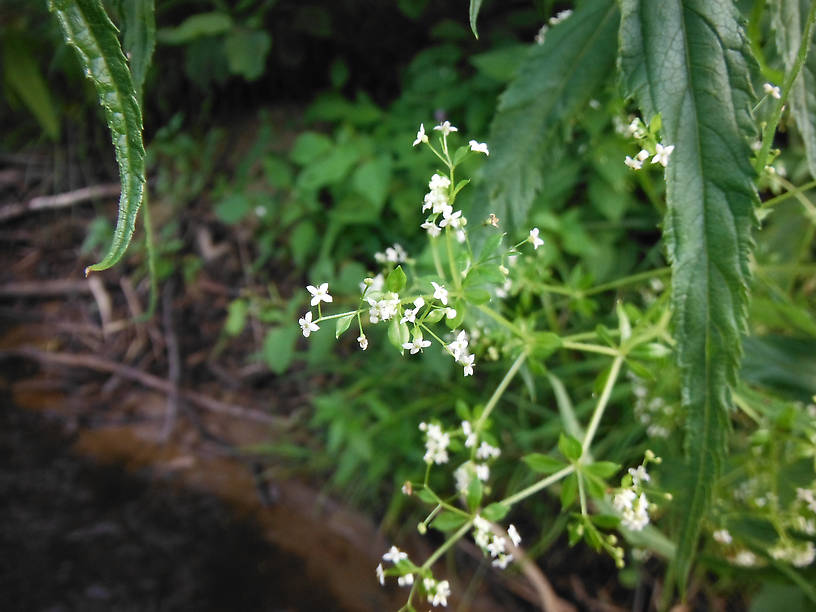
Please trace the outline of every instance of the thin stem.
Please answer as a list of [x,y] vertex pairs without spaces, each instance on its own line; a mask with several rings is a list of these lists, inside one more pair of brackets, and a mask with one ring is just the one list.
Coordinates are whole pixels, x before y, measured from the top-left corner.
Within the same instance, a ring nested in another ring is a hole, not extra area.
[[499,503],[510,506],[542,490],[566,477],[575,471],[575,467],[570,465],[522,490],[517,493],[502,500]]
[[582,444],[582,448],[584,455],[588,452],[601,420],[612,391],[624,360],[624,355],[618,354],[613,362],[600,398],[593,414]]
[[516,359],[504,376],[487,403],[484,410],[475,425],[474,429],[478,432],[487,418],[488,418],[515,375],[528,356],[528,350],[524,349]]
[[[320,316],[316,321],[315,319],[314,323],[341,318],[346,316],[353,315],[358,315],[358,317],[361,310],[357,310],[351,311],[329,315],[325,316],[326,317]],[[320,303],[318,303],[318,311],[320,311]]]
[[625,277],[600,285],[588,289],[582,292],[584,296],[587,296],[603,292],[623,286],[636,283],[649,278],[667,276],[671,274],[671,268],[666,267],[635,274]]
[[457,291],[461,289],[461,276],[457,269],[453,252],[453,248],[451,232],[449,228],[446,228],[445,235],[446,250],[453,283],[457,290]]
[[759,208],[762,210],[776,205],[792,197],[796,197],[806,191],[816,187],[816,179],[798,187],[793,187],[791,190],[767,200],[761,204]]
[[758,174],[765,168],[775,132],[779,123],[785,105],[793,84],[799,73],[808,53],[813,25],[816,20],[816,2],[813,2],[810,8],[801,41],[795,61],[783,84],[781,97],[777,102],[771,117],[766,125],[762,135],[762,147],[757,157],[755,169]]
[[471,518],[435,551],[425,562],[421,567],[422,570],[426,570],[430,568],[437,559],[438,559],[460,539],[469,531],[473,523],[473,519]]
[[598,353],[618,357],[621,352],[617,349],[600,345],[588,344],[566,340],[562,340],[562,347],[564,348],[588,352]]
[[803,194],[804,189],[797,189],[797,187],[782,177],[777,175],[777,179],[783,187],[797,199],[804,208],[811,223],[816,223],[816,208],[807,196]]
[[577,478],[579,496],[581,513],[584,517],[588,515],[586,495],[583,479],[580,473],[576,474]]

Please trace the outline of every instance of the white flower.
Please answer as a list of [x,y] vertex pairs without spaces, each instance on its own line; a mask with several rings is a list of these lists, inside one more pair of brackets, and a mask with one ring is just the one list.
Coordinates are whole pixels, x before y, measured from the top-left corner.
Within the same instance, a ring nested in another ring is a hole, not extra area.
[[667,166],[669,157],[673,151],[675,147],[672,145],[665,146],[659,143],[656,146],[656,153],[652,160],[652,164],[659,163],[665,167]]
[[450,134],[449,133],[458,131],[458,128],[451,125],[447,120],[434,127],[434,130],[441,131],[444,137]]
[[439,581],[435,586],[435,590],[431,602],[433,606],[447,606],[447,599],[451,594],[449,583],[447,580]]
[[447,463],[448,459],[447,448],[450,442],[450,435],[444,432],[439,425],[433,424],[429,425],[421,423],[419,429],[426,432],[426,452],[423,459],[426,463],[431,463],[442,464]]
[[641,482],[650,482],[650,475],[646,471],[644,465],[639,465],[637,469],[629,468],[628,473],[632,476],[633,484],[635,487],[639,486]]
[[429,189],[432,191],[440,191],[448,189],[450,186],[450,179],[446,176],[435,173],[431,178],[429,182]]
[[636,159],[634,159],[627,155],[624,162],[626,166],[634,170],[638,170],[642,169],[643,162]]
[[421,296],[415,299],[414,304],[415,308],[405,310],[403,318],[401,319],[401,323],[409,322],[414,324],[416,316],[421,308],[426,304],[424,300]]
[[732,537],[728,530],[724,529],[720,529],[713,532],[712,537],[713,535],[714,540],[722,544],[730,544],[732,541]]
[[492,446],[488,442],[483,441],[479,447],[476,452],[476,457],[484,460],[499,457],[501,453],[500,449]]
[[465,447],[468,448],[472,447],[476,444],[477,438],[476,433],[472,429],[472,427],[469,421],[462,421],[462,430],[465,436]]
[[534,39],[537,44],[543,45],[545,40],[546,34],[549,28],[547,24],[541,26]]
[[745,567],[751,567],[757,565],[757,559],[756,555],[752,552],[747,550],[740,550],[733,559],[734,563],[740,566]]
[[367,349],[368,345],[368,340],[366,336],[361,334],[362,335],[358,336],[357,341],[358,342],[361,349],[365,351]]
[[556,25],[566,19],[572,14],[573,10],[562,10],[553,17],[549,18],[549,24],[552,26]]
[[312,314],[310,310],[303,317],[299,319],[299,324],[302,330],[303,336],[308,338],[312,331],[313,332],[319,330],[319,326],[312,321]]
[[425,223],[421,224],[421,228],[425,229],[430,237],[435,237],[439,236],[441,232],[441,228],[437,226],[434,222],[430,221],[426,221]]
[[536,227],[530,231],[528,240],[531,242],[535,250],[540,246],[544,245],[544,241],[539,237],[540,230]]
[[403,342],[402,347],[404,349],[410,350],[410,354],[415,354],[425,348],[431,345],[431,342],[424,340],[420,337],[413,339],[413,341],[404,343]]
[[493,557],[498,557],[500,554],[505,553],[506,547],[506,538],[493,536],[492,541],[488,544],[487,549]]
[[398,577],[398,582],[399,586],[409,586],[413,584],[414,578],[413,574],[410,573],[403,576]]
[[414,147],[421,143],[428,143],[428,138],[425,132],[424,124],[421,124],[416,136],[416,138],[413,144]]
[[448,302],[448,292],[444,285],[440,285],[435,282],[431,281],[434,291],[433,298],[441,301],[443,305],[447,306]]
[[464,376],[472,376],[474,371],[474,364],[475,356],[472,354],[470,354],[465,356],[460,360],[460,364],[464,366]]
[[385,576],[383,567],[381,563],[377,565],[376,572],[376,573],[379,583],[384,586],[385,582]]
[[445,310],[445,314],[448,319],[455,319],[457,315],[457,313],[456,309],[449,307],[448,306]]
[[513,561],[513,555],[501,553],[497,558],[492,561],[492,566],[502,570],[506,568],[509,563]]
[[311,285],[307,286],[307,290],[312,296],[310,304],[312,306],[316,306],[322,301],[330,303],[334,300],[328,292],[328,283],[323,283],[318,287]]
[[474,468],[477,478],[485,483],[489,478],[490,471],[488,465],[484,464],[475,464]]
[[484,153],[484,154],[489,156],[489,152],[487,143],[480,143],[475,140],[469,140],[469,144],[471,151]]
[[461,330],[454,341],[448,344],[448,349],[451,353],[456,361],[459,361],[463,356],[467,355],[468,343],[467,333],[463,330]]
[[636,155],[636,159],[639,161],[645,161],[650,155],[649,151],[645,149],[641,149],[641,151]]
[[453,212],[449,206],[448,210],[443,211],[443,219],[439,222],[440,227],[444,227],[449,226],[456,229],[459,225],[463,224],[464,218],[461,216],[463,211],[459,210]]
[[770,94],[773,98],[777,99],[781,99],[781,91],[778,86],[774,86],[770,83],[766,83],[762,86],[766,94]]
[[518,547],[520,544],[522,539],[517,530],[513,524],[508,526],[507,532],[508,536],[515,546]]
[[387,553],[383,555],[382,559],[396,564],[403,560],[407,559],[408,557],[407,553],[400,551],[396,546],[392,546]]
[[639,118],[635,117],[631,122],[625,129],[626,136],[637,138],[635,139],[640,139],[645,137],[647,132],[643,123]]

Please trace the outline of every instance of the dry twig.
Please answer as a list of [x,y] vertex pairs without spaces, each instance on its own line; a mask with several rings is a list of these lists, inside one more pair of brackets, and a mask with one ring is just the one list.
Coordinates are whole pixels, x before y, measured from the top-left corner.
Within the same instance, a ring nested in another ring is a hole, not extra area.
[[105,184],[86,187],[73,191],[55,195],[35,197],[25,203],[13,203],[0,208],[0,222],[7,221],[34,211],[67,207],[91,200],[119,195],[121,188],[117,182],[116,184]]

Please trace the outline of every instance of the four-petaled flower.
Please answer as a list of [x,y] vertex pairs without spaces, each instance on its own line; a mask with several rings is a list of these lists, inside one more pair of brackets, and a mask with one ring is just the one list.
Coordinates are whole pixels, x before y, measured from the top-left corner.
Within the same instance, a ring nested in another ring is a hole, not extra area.
[[435,282],[431,281],[434,291],[433,297],[441,301],[443,305],[447,306],[448,302],[448,292],[446,288],[442,285],[440,285]]
[[402,348],[405,349],[410,350],[410,354],[415,354],[425,348],[431,345],[430,341],[423,340],[421,337],[416,337],[413,341],[404,343],[402,344]]
[[381,563],[377,565],[376,572],[376,573],[379,583],[384,586],[385,582],[385,576],[383,567]]
[[307,286],[307,290],[312,296],[310,304],[312,306],[316,306],[322,301],[330,303],[334,300],[328,292],[328,283],[323,283],[317,287],[311,285]]
[[447,120],[434,127],[434,130],[441,131],[444,137],[450,134],[449,133],[459,131],[456,127],[451,125]]
[[659,143],[656,146],[656,154],[652,159],[652,163],[659,163],[665,167],[667,166],[668,160],[670,155],[674,149],[674,145],[665,146]]
[[396,564],[401,561],[408,558],[407,553],[400,551],[396,546],[392,546],[387,553],[383,555],[382,559],[386,561],[390,561],[391,563]]
[[474,371],[474,364],[475,356],[472,354],[464,356],[460,361],[461,366],[463,364],[464,376],[472,376]]
[[319,327],[316,323],[312,321],[312,314],[310,310],[303,317],[299,319],[299,324],[302,330],[303,336],[308,338],[311,332],[318,331]]
[[426,230],[429,236],[434,237],[439,236],[441,232],[441,228],[437,226],[434,222],[430,221],[425,221],[420,227]]
[[540,230],[536,227],[530,231],[528,240],[531,242],[535,250],[540,246],[544,245],[544,241],[539,237]]
[[484,153],[485,155],[489,156],[489,152],[487,143],[480,143],[475,140],[470,140],[469,144],[471,151],[476,152]]
[[421,124],[416,136],[416,138],[413,144],[414,147],[421,143],[428,143],[428,137],[425,132],[424,124]]
[[358,335],[357,341],[359,345],[362,350],[366,350],[368,346],[368,341],[367,337],[363,334],[362,333],[359,337]]

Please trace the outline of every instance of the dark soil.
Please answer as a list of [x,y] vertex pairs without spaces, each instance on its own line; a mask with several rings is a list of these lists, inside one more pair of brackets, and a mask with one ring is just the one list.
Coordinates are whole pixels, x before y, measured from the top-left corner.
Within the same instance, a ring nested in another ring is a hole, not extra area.
[[6,611],[167,611],[184,610],[207,611],[234,610],[250,611],[341,610],[328,594],[309,581],[302,561],[266,543],[254,524],[239,519],[221,501],[209,496],[161,485],[113,466],[98,465],[71,453],[68,440],[38,416],[17,409],[4,397],[0,418],[0,598]]

